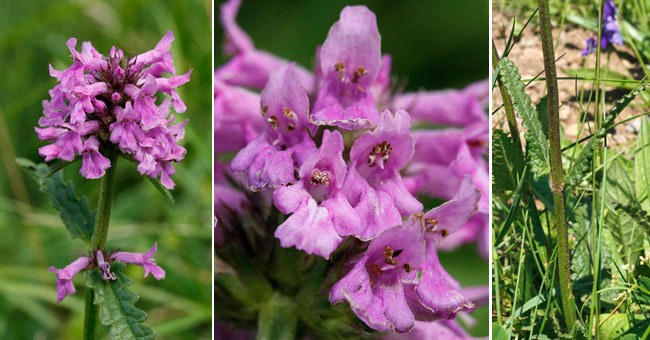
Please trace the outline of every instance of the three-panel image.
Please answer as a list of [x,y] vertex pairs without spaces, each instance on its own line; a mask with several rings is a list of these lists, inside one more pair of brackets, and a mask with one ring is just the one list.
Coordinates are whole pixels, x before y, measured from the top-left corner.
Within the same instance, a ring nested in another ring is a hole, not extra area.
[[650,339],[650,124],[649,115],[650,0],[589,0],[325,1],[195,0],[181,1],[31,0],[0,2],[0,62],[4,77],[0,98],[0,339],[167,340],[279,340]]

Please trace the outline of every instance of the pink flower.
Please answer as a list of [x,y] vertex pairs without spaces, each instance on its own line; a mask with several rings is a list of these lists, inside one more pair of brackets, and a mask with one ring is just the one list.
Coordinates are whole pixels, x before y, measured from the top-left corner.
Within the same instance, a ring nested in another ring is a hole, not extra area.
[[90,258],[86,256],[82,256],[67,266],[61,269],[56,269],[53,265],[48,271],[56,273],[57,277],[57,302],[61,301],[69,294],[75,294],[76,290],[72,282],[72,279],[76,274],[85,269],[89,266],[91,262]]
[[110,255],[110,260],[123,262],[128,264],[132,264],[142,266],[144,269],[144,275],[145,279],[150,273],[158,280],[161,280],[165,278],[165,271],[160,267],[154,263],[153,256],[157,249],[157,242],[151,249],[145,253],[116,252]]

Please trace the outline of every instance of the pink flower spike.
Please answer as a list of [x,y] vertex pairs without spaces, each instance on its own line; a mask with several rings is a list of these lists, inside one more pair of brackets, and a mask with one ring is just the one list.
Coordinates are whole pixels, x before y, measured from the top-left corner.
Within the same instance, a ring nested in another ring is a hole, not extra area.
[[118,261],[130,264],[138,265],[144,267],[144,276],[145,278],[151,273],[157,280],[161,280],[165,278],[165,271],[160,267],[154,263],[155,259],[152,258],[157,249],[157,241],[152,248],[145,253],[116,252],[111,255],[110,258],[112,260]]
[[56,269],[53,265],[48,271],[56,273],[57,277],[57,293],[58,291],[57,302],[61,301],[69,294],[75,294],[76,290],[72,282],[72,278],[78,273],[83,270],[87,268],[91,261],[89,257],[85,256],[82,256],[67,266],[61,269]]

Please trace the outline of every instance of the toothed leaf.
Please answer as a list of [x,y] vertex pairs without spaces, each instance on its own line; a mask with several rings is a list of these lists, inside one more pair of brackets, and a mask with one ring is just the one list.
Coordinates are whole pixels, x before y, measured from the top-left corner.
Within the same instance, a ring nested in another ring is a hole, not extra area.
[[62,221],[73,238],[79,238],[89,243],[93,234],[96,212],[89,209],[86,197],[77,198],[72,182],[66,182],[61,171],[53,173],[53,169],[42,163],[37,164],[25,159],[17,159],[16,161],[39,185],[40,190],[46,195],[50,201],[52,206],[58,211]]
[[109,340],[151,340],[156,337],[152,329],[142,324],[146,320],[147,316],[145,312],[139,309],[134,305],[140,297],[128,290],[128,287],[132,285],[133,281],[123,273],[126,267],[124,263],[114,261],[111,265],[111,269],[117,278],[115,281],[103,280],[100,274],[97,270],[88,271],[86,277],[86,285],[90,288],[94,290],[94,304],[100,307],[100,322],[104,325],[110,327],[109,332]]
[[523,120],[523,125],[527,130],[525,137],[530,158],[530,164],[534,174],[538,177],[548,174],[550,170],[549,165],[549,149],[546,136],[541,122],[538,116],[538,113],[532,105],[531,100],[524,90],[524,84],[521,80],[518,70],[514,63],[507,58],[503,58],[498,62],[501,69],[501,76],[508,91],[512,98],[515,109]]

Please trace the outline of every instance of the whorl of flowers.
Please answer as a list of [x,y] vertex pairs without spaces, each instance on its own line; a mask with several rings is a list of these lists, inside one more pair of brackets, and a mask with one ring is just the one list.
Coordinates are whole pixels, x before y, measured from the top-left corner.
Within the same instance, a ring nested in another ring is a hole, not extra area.
[[[140,174],[160,179],[165,187],[172,189],[175,183],[169,177],[175,173],[173,163],[184,159],[186,150],[176,143],[184,137],[184,127],[187,121],[176,124],[171,108],[181,114],[187,109],[175,89],[189,81],[191,70],[185,74],[176,76],[172,54],[169,50],[174,39],[173,33],[169,30],[154,49],[130,58],[124,56],[123,51],[113,46],[107,56],[102,55],[88,42],[82,43],[81,52],[76,50],[77,39],[71,37],[67,43],[73,63],[70,67],[62,71],[55,70],[50,64],[50,75],[57,79],[57,84],[49,92],[51,99],[43,101],[43,115],[35,128],[40,140],[52,142],[38,150],[46,161],[59,159],[72,162],[79,155],[82,159],[81,175],[90,179],[102,177],[111,164],[107,154],[118,150],[136,160]],[[169,73],[172,77],[163,77]]]
[[[489,86],[485,80],[462,90],[397,94],[390,92],[391,56],[381,54],[379,34],[375,14],[364,6],[345,6],[322,46],[317,48],[315,72],[311,73],[298,65],[255,49],[252,41],[235,22],[241,0],[231,0],[221,6],[221,20],[226,36],[225,52],[234,57],[215,71],[215,153],[236,153],[229,165],[222,161],[215,163],[215,214],[219,222],[215,232],[215,241],[220,248],[226,244],[228,235],[237,235],[233,226],[271,204],[287,217],[272,227],[283,248],[293,247],[329,260],[346,238],[355,238],[345,248],[356,256],[343,255],[344,266],[330,292],[329,302],[347,301],[356,315],[371,328],[381,331],[408,332],[416,327],[416,320],[451,320],[460,312],[473,310],[475,305],[438,261],[437,248],[456,235],[453,245],[476,240],[486,255],[488,247],[488,173],[485,158],[489,134],[488,118],[485,112]],[[449,201],[425,213],[417,194],[440,197]],[[417,129],[419,123],[451,126],[443,130]]]

